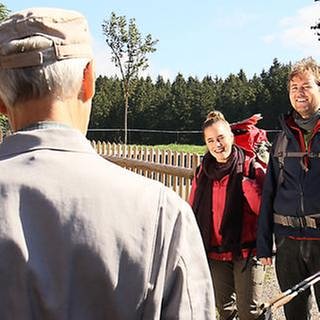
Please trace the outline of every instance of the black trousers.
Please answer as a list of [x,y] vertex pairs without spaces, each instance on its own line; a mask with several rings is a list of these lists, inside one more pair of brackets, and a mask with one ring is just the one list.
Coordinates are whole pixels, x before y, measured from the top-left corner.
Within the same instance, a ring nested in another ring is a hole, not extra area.
[[[284,291],[292,287],[306,278],[320,271],[320,241],[316,240],[299,240],[283,237],[276,237],[276,273],[281,291]],[[310,311],[311,307],[311,290],[309,289],[304,292],[300,293],[288,303],[284,307],[285,316],[287,320],[307,320],[311,319]],[[315,296],[319,311],[320,309],[320,281],[314,285]]]

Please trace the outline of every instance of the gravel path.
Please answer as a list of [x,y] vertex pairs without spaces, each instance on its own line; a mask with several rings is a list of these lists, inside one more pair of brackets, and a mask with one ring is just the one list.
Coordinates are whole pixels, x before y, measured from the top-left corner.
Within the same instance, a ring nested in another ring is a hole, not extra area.
[[[265,287],[263,296],[262,301],[264,302],[268,302],[272,299],[274,298],[281,292],[279,287],[277,281],[274,268],[273,266],[269,267],[268,267],[265,278]],[[285,317],[283,312],[283,308],[281,307],[273,312],[273,320],[285,320]],[[320,319],[320,315],[317,309],[317,307],[315,302],[313,299],[312,311],[311,309],[312,315],[312,320],[318,320]]]

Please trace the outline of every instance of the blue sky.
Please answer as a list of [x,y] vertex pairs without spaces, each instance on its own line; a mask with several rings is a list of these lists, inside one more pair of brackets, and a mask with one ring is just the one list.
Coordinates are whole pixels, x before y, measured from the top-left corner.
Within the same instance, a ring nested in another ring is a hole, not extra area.
[[135,18],[137,26],[143,35],[150,33],[154,38],[159,40],[156,51],[149,56],[149,67],[145,73],[155,78],[158,74],[173,80],[179,71],[186,77],[191,76],[197,77],[201,80],[205,75],[218,76],[224,78],[231,73],[238,73],[240,69],[244,70],[250,79],[254,73],[260,74],[263,69],[269,69],[275,57],[282,63],[293,62],[306,56],[312,56],[320,62],[320,42],[310,28],[320,17],[320,3],[312,0],[173,0],[105,0],[57,0],[53,1],[37,0],[11,0],[2,2],[13,12],[28,7],[42,6],[59,7],[81,11],[88,19],[94,42],[94,50],[97,63],[97,74],[112,76],[117,72],[110,60],[110,51],[105,43],[101,25],[104,19],[108,19],[112,11],[119,15],[124,15],[128,18]]

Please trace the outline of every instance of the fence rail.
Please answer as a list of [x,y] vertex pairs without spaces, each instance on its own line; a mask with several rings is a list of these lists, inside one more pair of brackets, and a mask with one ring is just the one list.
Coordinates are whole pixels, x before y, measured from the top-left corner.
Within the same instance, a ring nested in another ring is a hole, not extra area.
[[192,180],[196,168],[200,162],[200,155],[193,153],[176,152],[168,150],[160,150],[156,148],[126,145],[96,141],[92,141],[92,145],[101,156],[127,169],[147,177],[161,182],[172,189],[180,195],[183,199],[187,200],[190,192]]

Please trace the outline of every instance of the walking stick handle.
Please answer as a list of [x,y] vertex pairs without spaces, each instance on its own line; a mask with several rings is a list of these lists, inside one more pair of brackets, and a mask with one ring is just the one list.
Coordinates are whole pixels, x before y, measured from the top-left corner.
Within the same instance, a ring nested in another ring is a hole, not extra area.
[[275,309],[277,309],[282,306],[289,302],[290,301],[296,296],[298,295],[298,292],[296,291],[292,293],[286,296],[285,296],[281,299],[274,303],[272,307]]

